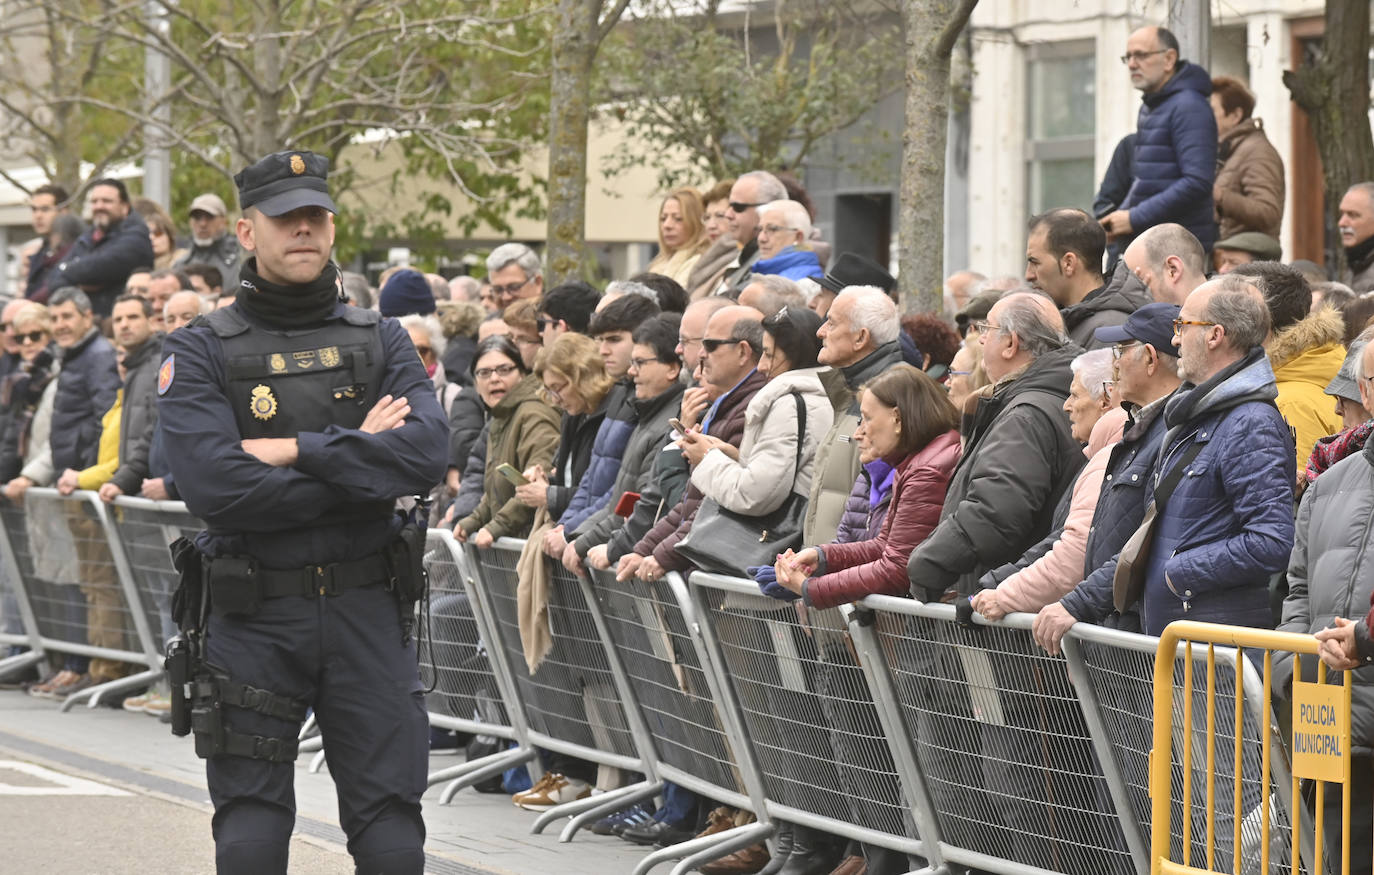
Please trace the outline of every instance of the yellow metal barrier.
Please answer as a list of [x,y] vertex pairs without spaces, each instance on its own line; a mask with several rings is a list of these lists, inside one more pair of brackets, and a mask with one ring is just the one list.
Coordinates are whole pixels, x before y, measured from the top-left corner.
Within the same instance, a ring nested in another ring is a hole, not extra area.
[[[1263,650],[1263,714],[1272,715],[1272,655],[1275,651],[1294,653],[1292,733],[1288,740],[1292,766],[1292,798],[1295,809],[1302,805],[1301,779],[1317,781],[1313,872],[1324,873],[1323,850],[1324,784],[1330,780],[1343,784],[1342,875],[1350,872],[1351,760],[1351,672],[1345,671],[1343,685],[1326,684],[1326,670],[1317,671],[1317,683],[1302,682],[1301,659],[1317,659],[1319,644],[1313,636],[1179,620],[1169,625],[1161,638],[1154,663],[1153,746],[1150,756],[1150,792],[1152,807],[1152,875],[1216,873],[1216,683],[1215,646],[1220,645],[1239,649],[1236,661],[1233,769],[1233,873],[1245,871],[1242,859],[1242,777],[1245,648]],[[1186,643],[1182,695],[1182,727],[1186,740],[1193,730],[1193,643],[1206,644],[1206,869],[1192,865],[1192,743],[1182,744],[1182,861],[1171,860],[1174,682],[1179,643]],[[1292,812],[1292,860],[1270,862],[1271,816],[1270,788],[1272,759],[1270,726],[1260,726],[1261,756],[1259,819],[1261,832],[1259,873],[1300,872],[1301,816]]]

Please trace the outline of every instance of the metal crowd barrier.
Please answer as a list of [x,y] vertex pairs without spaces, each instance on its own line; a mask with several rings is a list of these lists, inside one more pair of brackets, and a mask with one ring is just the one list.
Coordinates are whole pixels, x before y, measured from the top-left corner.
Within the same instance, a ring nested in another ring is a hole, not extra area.
[[609,643],[620,656],[653,745],[657,776],[707,798],[754,813],[759,822],[688,841],[649,854],[636,866],[635,875],[642,875],[662,861],[682,858],[675,871],[690,871],[697,865],[759,842],[773,834],[764,811],[764,790],[750,744],[739,741],[749,735],[732,694],[700,634],[705,627],[681,577],[674,572],[657,581],[617,581],[613,572],[591,571],[596,598],[591,607],[601,613],[610,635]]
[[[647,776],[641,780],[551,808],[538,816],[532,829],[536,834],[556,819],[572,818],[559,837],[566,842],[586,823],[658,793],[662,784],[653,777],[653,749],[624,670],[614,649],[607,646],[608,636],[601,615],[590,606],[597,600],[589,582],[566,571],[560,564],[545,560],[550,576],[548,615],[553,632],[553,645],[533,675],[527,668],[519,629],[517,564],[525,542],[504,537],[486,550],[471,548],[477,569],[476,582],[482,605],[486,608],[496,658],[504,662],[503,670],[514,680],[513,700],[507,706],[523,710],[526,742],[535,747],[592,762],[599,766]],[[451,799],[454,788],[449,786],[440,797],[441,804]]]
[[[147,685],[162,675],[160,638],[156,638],[110,510],[95,493],[81,491],[66,497],[49,488],[31,488],[25,493],[23,508],[7,502],[0,506],[0,543],[6,578],[20,583],[15,593],[33,648],[31,660],[41,659],[46,650],[79,655],[113,664],[124,663],[143,666],[146,670],[98,683],[68,697],[60,706],[66,711],[82,701],[95,708],[104,694]],[[113,674],[117,665],[100,666]]]
[[[1317,661],[1318,643],[1312,636],[1181,621],[1167,627],[1153,659],[1153,756],[1150,765],[1153,873],[1264,873],[1281,869],[1294,872],[1350,872],[1352,672],[1329,672]],[[1329,781],[1342,785],[1338,861],[1329,858],[1323,841],[1324,785]],[[1293,685],[1285,692],[1273,687],[1273,653],[1294,653]],[[1301,796],[1301,778],[1314,781],[1315,818],[1299,803],[1297,823],[1288,816]],[[1276,725],[1291,713],[1293,747],[1284,746]],[[1275,709],[1272,696],[1287,695],[1286,705]],[[1304,657],[1315,670],[1302,672]],[[1343,678],[1341,683],[1328,682],[1328,675]],[[1180,644],[1184,671],[1178,670]]]
[[[459,790],[551,751],[643,776],[619,788],[543,812],[532,831],[570,816],[560,838],[567,842],[585,823],[658,794],[665,781],[755,814],[758,822],[653,852],[634,871],[639,875],[671,859],[676,874],[771,836],[778,821],[802,824],[904,856],[910,868],[937,874],[961,866],[1008,874],[1189,872],[1267,873],[1280,863],[1294,873],[1324,873],[1320,780],[1343,780],[1346,826],[1350,803],[1348,758],[1344,774],[1293,767],[1271,704],[1271,664],[1237,648],[1284,648],[1315,661],[1314,638],[1201,624],[1174,624],[1163,640],[1082,624],[1074,625],[1054,658],[1033,643],[1030,614],[960,625],[952,607],[876,595],[836,610],[812,611],[760,596],[754,582],[706,574],[621,583],[607,572],[580,579],[547,558],[552,649],[533,674],[526,667],[519,628],[517,563],[525,542],[505,538],[483,551],[436,530],[428,535],[429,613],[420,615],[421,667],[432,725],[502,739],[510,748],[430,774],[444,804]],[[166,543],[201,526],[179,503],[123,498],[107,507],[93,494],[30,489],[22,507],[0,504],[0,643],[31,649],[0,661],[5,673],[59,652],[142,665],[147,670],[75,694],[62,707],[158,678],[173,576]],[[1344,713],[1344,749],[1349,749],[1349,672],[1342,700],[1332,698],[1320,671],[1303,695],[1328,697],[1328,711]],[[1298,775],[1319,778],[1315,834]],[[1212,644],[1178,648],[1180,637]]]
[[451,781],[445,792],[449,799],[458,789],[473,785],[533,759],[537,753],[529,745],[522,711],[507,704],[518,700],[504,660],[492,653],[494,638],[490,630],[489,612],[463,546],[446,530],[428,531],[425,566],[431,582],[427,620],[422,610],[419,629],[421,678],[430,691],[428,699],[430,725],[503,740],[512,745],[505,750],[430,773],[429,784]]
[[928,856],[912,815],[922,801],[905,796],[877,706],[838,610],[812,612],[802,621],[794,604],[761,596],[754,582],[706,574],[694,574],[690,579],[706,645],[718,670],[732,682],[743,724],[764,788],[765,810],[771,818],[811,827],[921,859]]

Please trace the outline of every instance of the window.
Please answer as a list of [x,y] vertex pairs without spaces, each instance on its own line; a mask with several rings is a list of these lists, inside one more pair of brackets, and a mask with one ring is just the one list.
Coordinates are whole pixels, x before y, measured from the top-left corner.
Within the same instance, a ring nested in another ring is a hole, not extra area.
[[1027,200],[1030,213],[1037,214],[1054,207],[1077,207],[1089,211],[1097,188],[1094,169],[1095,105],[1095,66],[1094,45],[1090,40],[1060,43],[1031,45],[1027,49]]

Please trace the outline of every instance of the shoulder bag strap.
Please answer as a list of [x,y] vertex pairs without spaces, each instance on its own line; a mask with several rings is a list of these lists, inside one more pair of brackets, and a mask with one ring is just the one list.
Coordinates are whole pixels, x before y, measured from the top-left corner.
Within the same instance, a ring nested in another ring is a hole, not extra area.
[[1179,484],[1186,468],[1198,455],[1205,446],[1204,442],[1195,441],[1182,455],[1177,465],[1166,475],[1160,480],[1155,489],[1153,501],[1158,511],[1162,511],[1165,503]]

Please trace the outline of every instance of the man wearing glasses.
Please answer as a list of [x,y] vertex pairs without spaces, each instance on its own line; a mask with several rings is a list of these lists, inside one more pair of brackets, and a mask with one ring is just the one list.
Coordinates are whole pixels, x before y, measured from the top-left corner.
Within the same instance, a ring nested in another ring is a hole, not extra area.
[[1145,27],[1132,32],[1121,60],[1128,67],[1133,87],[1141,91],[1143,104],[1139,111],[1133,163],[1135,179],[1121,207],[1100,220],[1112,243],[1128,242],[1143,230],[1165,222],[1176,222],[1189,229],[1208,251],[1217,239],[1212,193],[1216,174],[1217,138],[1216,120],[1210,106],[1211,78],[1204,68],[1180,59],[1178,39],[1165,28]]
[[1132,587],[1140,590],[1142,632],[1157,636],[1174,619],[1187,619],[1269,628],[1273,625],[1269,599],[1269,577],[1285,568],[1294,540],[1292,502],[1296,477],[1292,434],[1274,402],[1277,395],[1276,379],[1262,346],[1272,321],[1261,293],[1244,277],[1228,275],[1202,285],[1189,296],[1173,324],[1182,386],[1164,406],[1166,432],[1146,498],[1154,505],[1153,537],[1135,558],[1142,570],[1133,580],[1118,571],[1116,605],[1130,602]]
[[757,240],[760,223],[757,208],[767,203],[787,199],[786,188],[776,176],[765,171],[757,170],[742,174],[732,186],[729,197],[729,229],[741,249],[737,258],[727,269],[720,288],[713,293],[735,298],[747,283],[754,265],[761,258]]
[[542,267],[538,257],[528,246],[518,243],[509,243],[499,246],[491,252],[486,261],[491,294],[498,305],[498,309],[502,310],[518,299],[532,298],[537,299],[542,295],[543,289]]
[[1167,402],[1179,385],[1177,348],[1173,346],[1173,320],[1178,317],[1179,306],[1165,303],[1151,303],[1139,309],[1122,325],[1097,329],[1097,340],[1110,344],[1114,360],[1115,391],[1129,415],[1122,439],[1112,450],[1087,541],[1084,568],[1086,579],[1059,601],[1046,606],[1038,613],[1033,629],[1037,642],[1052,654],[1057,654],[1063,636],[1077,621],[1096,623],[1131,631],[1139,631],[1138,605],[1127,605],[1124,612],[1114,616],[1113,585],[1117,554],[1140,525],[1145,511],[1144,497],[1166,428],[1163,414]]
[[947,490],[939,525],[909,556],[908,571],[913,598],[937,603],[951,587],[965,597],[979,592],[981,575],[1008,562],[1014,562],[1049,532],[1056,505],[1074,482],[1086,459],[1063,408],[1072,380],[1071,361],[1083,351],[1066,336],[1061,315],[1050,297],[1029,293],[1013,293],[1001,299],[978,325],[987,373],[994,383],[990,394],[980,400],[964,435],[967,444]]

